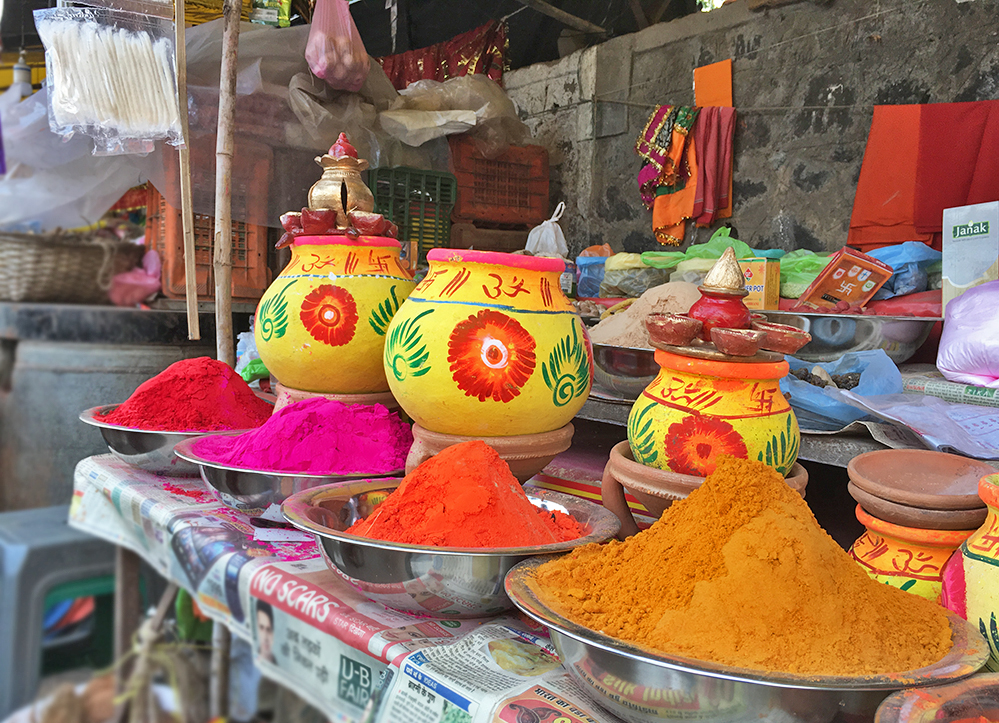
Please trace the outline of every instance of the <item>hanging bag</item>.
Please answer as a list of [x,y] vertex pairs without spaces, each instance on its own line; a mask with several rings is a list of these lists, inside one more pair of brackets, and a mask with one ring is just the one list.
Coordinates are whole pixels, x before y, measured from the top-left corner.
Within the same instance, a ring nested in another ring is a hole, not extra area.
[[352,18],[347,0],[316,0],[305,56],[311,71],[334,89],[355,92],[361,88],[367,76],[369,68],[369,58]]

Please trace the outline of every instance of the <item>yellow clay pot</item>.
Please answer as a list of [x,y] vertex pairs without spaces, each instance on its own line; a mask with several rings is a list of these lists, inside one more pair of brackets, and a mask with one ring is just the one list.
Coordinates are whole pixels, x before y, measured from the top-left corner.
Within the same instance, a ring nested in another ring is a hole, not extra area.
[[255,338],[260,356],[267,368],[284,386],[299,390],[322,393],[355,394],[386,392],[388,388],[381,361],[386,332],[392,317],[415,286],[412,276],[400,263],[400,244],[395,239],[363,236],[355,240],[342,236],[299,236],[292,245],[292,259],[263,295],[256,311]]
[[655,357],[661,371],[634,404],[629,416],[628,437],[635,461],[648,466],[681,474],[703,477],[713,472],[720,454],[762,461],[787,477],[796,460],[800,442],[800,434],[795,415],[780,390],[778,382],[788,371],[788,362],[743,363],[703,360],[656,350]]
[[384,367],[391,391],[407,414],[422,427],[433,432],[475,437],[524,435],[556,430],[568,424],[588,397],[592,376],[592,351],[586,329],[558,284],[564,265],[562,260],[482,251],[435,249],[428,252],[429,271],[392,320],[385,344]]

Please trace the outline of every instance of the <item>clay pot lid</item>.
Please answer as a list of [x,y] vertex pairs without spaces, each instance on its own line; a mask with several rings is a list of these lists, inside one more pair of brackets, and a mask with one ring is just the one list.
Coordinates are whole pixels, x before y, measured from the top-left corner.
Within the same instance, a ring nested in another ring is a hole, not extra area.
[[885,522],[904,527],[931,530],[968,531],[977,529],[984,523],[989,509],[985,507],[963,510],[940,510],[920,508],[896,503],[870,494],[850,482],[848,486],[848,491],[866,513]]
[[983,462],[957,455],[929,450],[889,449],[865,453],[851,460],[848,466],[849,477],[856,487],[873,496],[898,504],[933,510],[969,510],[985,507],[978,495],[978,482],[982,477],[996,472],[995,468]]

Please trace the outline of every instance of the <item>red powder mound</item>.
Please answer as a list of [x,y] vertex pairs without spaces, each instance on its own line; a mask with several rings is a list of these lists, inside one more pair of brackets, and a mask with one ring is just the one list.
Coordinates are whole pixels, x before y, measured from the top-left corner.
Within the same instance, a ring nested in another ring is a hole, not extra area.
[[228,365],[208,357],[201,357],[177,362],[139,386],[126,402],[105,416],[95,416],[98,421],[130,428],[161,431],[189,431],[202,432],[256,428],[267,420],[273,409],[271,405],[257,397],[244,380]]
[[577,521],[564,513],[541,510],[531,503],[506,463],[493,448],[481,441],[470,441],[447,448],[412,471],[392,494],[367,519],[359,521],[346,531],[350,534],[395,542],[446,547],[489,548],[534,546],[577,539],[583,533]]

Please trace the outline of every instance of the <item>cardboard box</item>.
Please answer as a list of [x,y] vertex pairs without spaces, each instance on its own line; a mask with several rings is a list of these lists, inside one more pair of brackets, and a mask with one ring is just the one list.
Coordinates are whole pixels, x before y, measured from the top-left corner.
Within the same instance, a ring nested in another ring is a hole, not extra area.
[[777,310],[779,305],[780,267],[779,260],[762,257],[740,258],[739,263],[744,275],[746,288],[749,293],[743,300],[746,306],[752,310]]
[[999,279],[999,201],[945,209],[943,213],[942,242],[942,297],[945,318],[947,303],[969,289],[984,283]]
[[893,274],[893,269],[885,263],[849,247],[845,247],[834,254],[826,267],[800,297],[799,304],[818,309],[833,309],[841,302],[845,302],[851,307],[864,307]]

